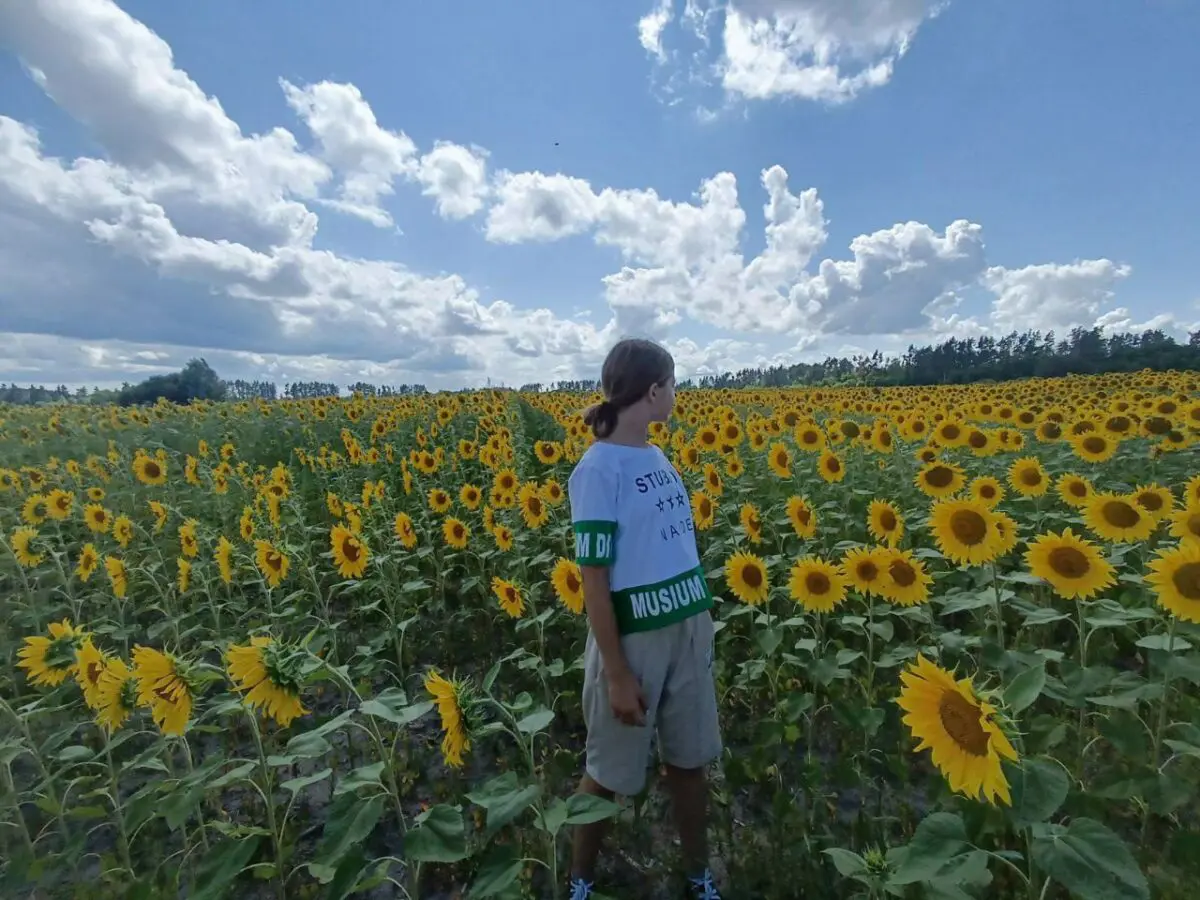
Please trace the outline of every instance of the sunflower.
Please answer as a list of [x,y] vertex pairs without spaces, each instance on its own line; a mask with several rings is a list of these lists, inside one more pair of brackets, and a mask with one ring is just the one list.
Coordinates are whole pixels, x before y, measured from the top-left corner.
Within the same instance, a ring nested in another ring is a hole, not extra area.
[[463,755],[471,748],[462,703],[465,693],[465,683],[455,679],[447,679],[435,671],[431,671],[424,680],[424,688],[435,700],[438,709],[443,734],[442,753],[447,766],[461,768],[464,763]]
[[137,682],[128,664],[122,659],[114,657],[107,659],[97,681],[94,695],[96,701],[94,707],[97,711],[97,722],[111,732],[119,729],[134,711],[137,705]]
[[1061,533],[1047,532],[1030,541],[1025,556],[1026,565],[1032,574],[1047,581],[1058,595],[1066,599],[1088,599],[1116,582],[1115,571],[1093,543],[1075,534],[1068,528]]
[[255,530],[255,526],[253,514],[253,509],[249,506],[245,506],[239,521],[239,533],[244,542],[248,543],[254,538]]
[[87,542],[81,548],[75,572],[82,582],[87,583],[100,564],[100,557],[93,543]]
[[691,498],[691,503],[695,527],[702,532],[712,528],[715,522],[716,503],[709,495],[702,491],[695,491]]
[[101,677],[108,661],[107,656],[94,645],[90,636],[84,637],[77,651],[75,677],[88,707],[95,711],[100,709],[99,689]]
[[464,484],[459,492],[459,498],[461,503],[467,508],[471,510],[477,510],[483,498],[482,492],[478,486],[471,484]]
[[85,632],[74,627],[68,618],[59,622],[53,622],[48,625],[49,636],[39,635],[26,637],[18,654],[18,668],[26,669],[26,677],[34,686],[55,687],[75,673],[77,665],[77,651],[86,637]]
[[94,486],[87,489],[85,492],[89,500],[95,503],[100,503],[105,498],[106,494],[103,488],[96,486]]
[[868,529],[870,533],[876,540],[892,546],[898,544],[903,535],[905,526],[903,518],[896,506],[890,501],[875,499],[870,502],[868,513]]
[[489,530],[496,544],[498,550],[502,552],[509,552],[513,547],[515,542],[514,533],[506,526],[500,525],[487,530]]
[[1184,542],[1175,547],[1159,550],[1148,566],[1150,572],[1146,577],[1146,582],[1151,585],[1159,605],[1183,621],[1200,624],[1200,543]]
[[491,582],[491,588],[501,607],[511,618],[520,618],[525,610],[525,604],[520,589],[511,581],[495,576]]
[[954,464],[935,460],[922,466],[915,478],[915,485],[925,494],[936,499],[946,498],[954,495],[961,491],[965,483],[965,477],[961,468]]
[[1174,503],[1173,495],[1168,488],[1155,484],[1139,485],[1131,494],[1134,502],[1153,519],[1157,522],[1169,517],[1173,509]]
[[393,523],[393,530],[396,537],[406,549],[411,549],[416,546],[417,541],[417,537],[412,520],[405,512],[398,512],[395,517]]
[[134,473],[138,481],[146,485],[158,486],[164,484],[167,480],[166,467],[164,463],[165,458],[156,458],[140,453],[134,459],[132,464]]
[[439,488],[434,488],[429,491],[427,499],[429,507],[435,513],[441,515],[446,513],[452,504],[452,500],[449,494],[445,491]]
[[111,527],[112,521],[112,515],[108,510],[98,504],[94,503],[87,505],[84,509],[84,519],[87,526],[92,532],[99,534],[107,533]]
[[233,561],[232,557],[234,546],[232,542],[222,534],[218,539],[217,546],[214,552],[214,558],[218,566],[219,576],[224,584],[228,585],[232,584],[233,576]]
[[36,527],[46,520],[48,512],[48,498],[41,494],[32,494],[22,503],[21,520],[28,525]]
[[66,520],[72,512],[74,501],[74,494],[63,489],[53,489],[47,495],[44,508],[47,516],[56,520]]
[[161,502],[154,500],[148,501],[148,506],[155,519],[154,531],[157,533],[161,531],[166,523],[168,515],[168,510]]
[[193,701],[193,689],[183,663],[175,657],[157,650],[138,645],[133,650],[133,677],[137,684],[137,704],[149,707],[153,719],[164,734],[174,736],[182,736],[191,715]]
[[1016,521],[1008,515],[997,510],[992,510],[992,524],[998,535],[996,550],[996,558],[1002,557],[1014,549],[1019,541],[1019,531]]
[[27,526],[17,527],[12,536],[11,541],[12,551],[20,565],[27,568],[34,568],[44,560],[44,554],[36,552],[33,547],[33,543],[38,537],[37,529]]
[[1084,509],[1084,519],[1090,529],[1101,538],[1108,541],[1129,543],[1143,541],[1150,537],[1155,528],[1155,520],[1138,506],[1130,496],[1106,492],[1093,495]]
[[560,557],[557,561],[551,573],[551,583],[560,601],[574,614],[581,615],[584,609],[584,600],[582,576],[579,566],[572,560]]
[[930,749],[933,762],[947,779],[952,790],[972,798],[984,798],[991,803],[1011,804],[1009,787],[1002,768],[1002,759],[1017,761],[1017,753],[995,720],[997,709],[990,703],[977,697],[970,678],[955,680],[952,673],[941,668],[921,656],[901,674],[903,688],[897,703],[906,714],[903,720],[919,743],[914,752]]
[[343,516],[343,507],[342,502],[336,493],[327,490],[325,499],[326,503],[326,507],[332,517],[339,519]]
[[797,445],[800,449],[809,452],[820,452],[826,448],[827,441],[825,436],[818,426],[810,422],[797,423],[794,429],[794,438]]
[[882,549],[882,577],[877,590],[884,599],[899,606],[911,606],[926,602],[929,597],[929,590],[933,580],[926,572],[922,561],[914,557],[911,551],[888,547]]
[[128,516],[122,515],[118,515],[113,521],[111,532],[113,537],[122,548],[127,548],[132,541],[134,536],[134,528],[132,520]]
[[708,463],[704,468],[704,474],[705,488],[708,494],[714,498],[718,498],[722,496],[724,491],[723,482],[718,469],[713,463]]
[[1086,505],[1095,492],[1091,482],[1085,477],[1070,473],[1065,473],[1058,478],[1055,484],[1055,489],[1064,503],[1075,508],[1081,508]]
[[299,664],[304,656],[275,642],[269,636],[252,636],[248,645],[231,645],[226,653],[226,668],[229,677],[239,692],[245,694],[245,702],[248,707],[259,710],[272,718],[282,727],[288,727],[295,719],[308,713],[300,698],[303,683]]
[[267,582],[269,587],[276,588],[286,579],[290,566],[290,561],[286,553],[269,541],[261,539],[255,542],[256,551],[255,556],[256,565]]
[[1111,459],[1117,452],[1120,442],[1112,436],[1099,432],[1090,432],[1070,438],[1070,444],[1076,456],[1087,462],[1094,463],[1105,462]]
[[990,509],[994,509],[1004,498],[1005,491],[998,479],[990,476],[979,476],[972,480],[969,487],[970,495],[976,500],[982,503]]
[[539,440],[534,443],[534,452],[538,460],[545,465],[552,465],[560,461],[563,455],[563,449],[560,443],[552,441],[545,441]]
[[789,594],[795,602],[811,612],[830,612],[845,600],[847,582],[845,575],[838,566],[812,556],[796,560],[791,569],[789,579]]
[[189,520],[179,527],[178,533],[182,555],[190,559],[198,556],[199,548],[196,532],[196,522],[193,520]]
[[771,445],[768,455],[769,468],[779,478],[786,479],[791,477],[792,456],[785,443],[777,442]]
[[122,599],[126,596],[128,589],[128,574],[125,564],[119,557],[109,555],[104,558],[104,564],[114,595],[118,599]]
[[757,508],[751,503],[745,503],[741,508],[739,512],[740,523],[749,541],[754,544],[762,543],[762,525],[761,516]]
[[1185,543],[1200,543],[1200,502],[1194,502],[1170,514],[1170,534]]
[[947,499],[936,501],[931,509],[929,522],[938,546],[942,553],[960,566],[978,565],[992,561],[999,555],[1002,538],[995,526],[995,514],[979,501],[967,499]]
[[725,577],[730,589],[739,600],[751,606],[756,606],[764,602],[769,594],[769,585],[767,569],[763,560],[753,554],[738,552],[730,556],[724,567]]
[[333,527],[330,534],[331,550],[334,562],[340,575],[347,579],[361,579],[365,572],[370,558],[370,553],[365,541],[344,525],[338,524]]
[[1050,486],[1049,476],[1037,457],[1024,457],[1013,462],[1008,471],[1008,482],[1019,495],[1026,497],[1040,497],[1048,491]]
[[522,486],[518,495],[522,516],[527,526],[531,529],[538,529],[549,520],[549,511],[539,492],[537,485],[531,482]]
[[443,523],[443,537],[445,542],[449,547],[460,550],[465,549],[468,544],[470,533],[468,526],[456,518],[448,517]]
[[827,449],[819,455],[817,466],[818,473],[822,479],[828,483],[835,483],[840,482],[845,478],[846,470],[841,458],[835,453]]
[[865,597],[878,595],[884,580],[884,568],[886,557],[886,547],[855,547],[846,552],[841,567],[849,587],[853,588]]

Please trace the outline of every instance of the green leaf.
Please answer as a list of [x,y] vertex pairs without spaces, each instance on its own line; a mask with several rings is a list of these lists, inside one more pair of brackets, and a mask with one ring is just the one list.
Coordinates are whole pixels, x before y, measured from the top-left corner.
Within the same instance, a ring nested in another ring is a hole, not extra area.
[[448,863],[459,861],[468,856],[463,816],[459,807],[446,804],[437,804],[418,817],[417,826],[404,836],[403,857],[411,861],[436,862]]
[[381,718],[397,726],[404,726],[409,724],[424,715],[434,707],[432,700],[408,705],[386,703],[382,697],[364,701],[359,708],[362,713],[377,718]]
[[196,892],[191,894],[192,900],[218,900],[225,895],[227,890],[253,857],[261,839],[257,837],[251,837],[238,841],[226,840],[219,843],[201,860],[196,871]]
[[538,827],[552,835],[556,835],[568,816],[568,808],[566,802],[557,797],[543,812],[537,819],[535,823]]
[[343,900],[353,894],[356,890],[362,873],[367,865],[367,861],[360,846],[355,846],[340,862],[334,870],[329,878],[325,896],[326,900]]
[[835,867],[842,876],[850,877],[867,872],[867,867],[865,861],[859,854],[840,848],[826,848],[823,853],[829,856]]
[[481,865],[478,873],[470,888],[468,895],[471,899],[497,896],[511,886],[519,876],[524,864],[517,856],[512,848],[505,847],[494,849]]
[[320,757],[332,751],[332,745],[326,740],[324,736],[315,732],[307,732],[295,736],[290,739],[286,747],[286,755],[294,759],[312,759]]
[[369,836],[382,815],[385,803],[385,795],[377,794],[365,800],[359,798],[356,794],[348,793],[337,799],[332,806],[313,859],[316,864],[332,868],[336,867],[349,851],[357,846]]
[[1128,847],[1115,833],[1099,822],[1089,818],[1076,818],[1066,826],[1052,826],[1039,830],[1033,846],[1034,861],[1040,869],[1064,887],[1078,900],[1148,900],[1150,893],[1149,885]]
[[1176,635],[1173,640],[1166,634],[1157,634],[1143,637],[1136,642],[1137,646],[1145,649],[1178,652],[1190,650],[1193,645],[1182,637]]
[[517,722],[517,727],[522,733],[531,734],[539,732],[545,729],[554,720],[554,714],[551,709],[541,708],[525,716]]
[[567,816],[563,824],[568,825],[581,825],[594,823],[614,816],[620,813],[621,807],[617,802],[589,794],[574,794],[567,801]]
[[1004,692],[1005,704],[1014,715],[1023,711],[1033,704],[1041,694],[1045,686],[1046,680],[1046,673],[1044,665],[1037,665],[1024,670],[1011,681]]
[[248,762],[237,765],[209,783],[208,786],[211,789],[220,789],[245,778],[252,773],[257,764],[253,762]]
[[85,746],[79,745],[74,745],[61,750],[55,757],[58,761],[71,764],[84,762],[93,759],[95,755],[91,749]]
[[331,775],[333,770],[330,768],[325,768],[309,775],[295,778],[284,781],[279,786],[295,795],[303,789],[326,779]]
[[487,781],[479,790],[467,794],[467,799],[486,810],[486,838],[490,838],[502,828],[514,820],[538,798],[540,791],[538,784],[521,785],[516,773],[510,772]]
[[373,787],[384,788],[380,780],[383,770],[384,763],[380,761],[375,763],[355,768],[337,783],[332,796],[337,797],[347,793],[353,792],[363,787]]
[[1069,793],[1070,780],[1060,765],[1047,760],[1029,757],[1022,760],[1019,766],[1007,766],[1013,804],[1009,812],[1015,827],[1019,830],[1035,823],[1047,821],[1061,806]]
[[955,814],[940,812],[931,815],[922,820],[908,845],[908,852],[898,870],[891,878],[891,884],[904,885],[930,880],[967,844],[966,830],[962,818]]

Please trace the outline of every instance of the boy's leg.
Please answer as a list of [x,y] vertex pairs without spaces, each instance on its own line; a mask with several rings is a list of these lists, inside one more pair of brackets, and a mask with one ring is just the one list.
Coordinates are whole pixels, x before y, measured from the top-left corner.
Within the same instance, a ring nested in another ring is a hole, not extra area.
[[[608,829],[608,820],[573,827],[571,877],[593,883],[598,855],[605,835]],[[585,773],[578,788],[578,793],[595,795],[611,800],[614,794],[600,785],[589,775]]]
[[709,865],[707,826],[708,786],[705,768],[685,769],[666,764],[666,782],[672,803],[673,817],[680,839],[686,873],[690,877],[702,875]]

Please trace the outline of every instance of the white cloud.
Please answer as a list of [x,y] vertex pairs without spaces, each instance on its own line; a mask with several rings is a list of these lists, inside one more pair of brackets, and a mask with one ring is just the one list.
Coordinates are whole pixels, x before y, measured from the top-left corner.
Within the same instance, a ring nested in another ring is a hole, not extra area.
[[[689,0],[682,18],[707,50],[718,22],[723,22],[719,36],[720,55],[714,59],[702,49],[693,55],[689,80],[708,81],[710,72],[719,76],[721,85],[729,94],[751,100],[787,97],[830,103],[850,101],[863,92],[888,83],[898,62],[908,51],[921,26],[944,9],[950,0]],[[670,5],[661,3],[639,22],[639,40],[661,64],[670,59],[662,44],[662,32],[670,20]]]
[[469,217],[480,211],[488,191],[486,164],[487,152],[479,148],[467,148],[451,142],[439,141],[432,151],[422,156],[416,177],[424,186],[423,193],[435,199],[438,213],[446,218],[457,219]]
[[1106,259],[1076,261],[1069,264],[1039,264],[1016,269],[992,266],[983,273],[983,283],[996,297],[991,318],[995,327],[1002,331],[1031,329],[1060,331],[1081,324],[1092,325],[1113,296],[1115,285],[1131,273],[1131,267]]

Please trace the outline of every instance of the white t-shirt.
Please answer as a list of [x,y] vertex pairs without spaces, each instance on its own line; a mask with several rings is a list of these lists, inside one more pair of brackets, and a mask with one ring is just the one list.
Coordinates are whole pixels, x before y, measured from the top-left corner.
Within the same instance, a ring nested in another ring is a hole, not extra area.
[[623,634],[653,630],[672,624],[711,608],[713,601],[698,556],[690,498],[677,470],[657,446],[634,447],[598,441],[589,447],[569,477],[568,492],[576,543],[576,562],[582,566],[610,566],[610,587],[619,630]]

